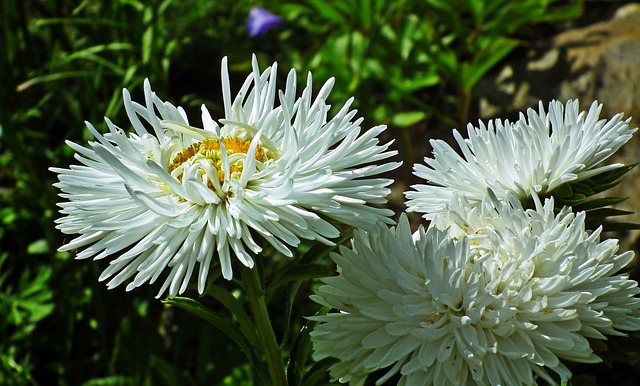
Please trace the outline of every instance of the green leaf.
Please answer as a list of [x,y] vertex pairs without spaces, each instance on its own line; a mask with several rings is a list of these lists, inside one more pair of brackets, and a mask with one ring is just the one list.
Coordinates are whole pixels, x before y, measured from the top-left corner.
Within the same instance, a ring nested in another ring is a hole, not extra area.
[[245,311],[245,308],[240,303],[229,291],[218,285],[211,283],[206,290],[206,295],[213,297],[221,303],[237,320],[241,331],[250,344],[255,347],[259,347],[259,342],[253,322]]
[[300,385],[304,372],[306,362],[309,355],[311,345],[310,336],[310,332],[317,322],[307,322],[300,330],[292,346],[286,371],[287,371],[288,386],[296,386]]
[[580,182],[571,182],[573,183],[569,183],[573,191],[579,193],[586,195],[586,196],[590,196],[595,194],[595,190],[586,183]]
[[409,15],[403,26],[400,37],[399,47],[400,49],[400,55],[403,60],[407,60],[409,57],[409,55],[415,44],[415,34],[418,27],[420,21],[418,19],[415,15]]
[[311,4],[321,17],[338,25],[349,25],[348,21],[344,18],[342,14],[332,7],[333,4],[325,1],[317,0],[310,0],[309,3]]
[[428,114],[424,112],[420,111],[412,111],[410,112],[404,112],[396,114],[393,116],[391,121],[394,126],[401,127],[406,127],[411,126],[427,118]]
[[475,63],[471,64],[468,75],[462,79],[463,90],[468,91],[472,89],[481,78],[483,76],[494,67],[507,55],[516,48],[518,44],[515,40],[504,38],[496,38],[478,57]]
[[51,64],[55,66],[60,66],[71,62],[76,60],[80,60],[89,58],[97,56],[96,54],[108,51],[130,51],[134,49],[133,45],[129,43],[117,42],[112,42],[112,43],[96,45],[80,50],[74,52],[61,58]]
[[152,23],[154,15],[153,8],[151,7],[146,7],[143,13],[143,18],[144,22],[147,26],[142,36],[142,43],[141,50],[142,55],[141,59],[142,63],[147,64],[149,63],[152,57],[153,51],[153,46],[155,34],[155,27],[153,23]]
[[[310,334],[318,323],[319,322],[309,320],[302,328],[296,338],[292,346],[289,363],[287,367],[287,373],[289,382],[289,386],[293,386],[311,384],[316,384],[317,381],[311,381],[308,377],[318,377],[311,374],[312,371],[304,373],[306,366],[306,362],[311,351],[311,343]],[[326,315],[330,308],[328,307],[320,307],[314,316]],[[303,378],[306,382],[301,382]]]
[[412,92],[426,87],[430,87],[438,84],[440,77],[435,73],[427,73],[423,74],[420,74],[412,79],[407,79],[402,81],[398,86],[402,91],[408,92]]
[[284,285],[290,282],[311,279],[320,278],[334,275],[335,272],[333,268],[327,265],[321,264],[299,264],[289,268],[272,283],[270,285],[267,291],[267,298],[269,298],[273,295],[275,290]]
[[49,82],[56,81],[69,78],[78,78],[83,77],[90,78],[96,75],[91,71],[78,70],[80,71],[68,71],[55,73],[39,76],[37,76],[26,81],[17,86],[17,91],[21,92],[32,86],[36,84]]
[[568,199],[573,196],[573,192],[572,188],[569,183],[564,183],[544,195],[546,197],[557,197],[563,199]]
[[587,196],[580,194],[575,194],[570,197],[570,198],[558,200],[557,204],[560,204],[568,206],[572,206],[572,207],[582,202],[587,199]]
[[457,10],[454,7],[454,3],[449,0],[425,0],[425,3],[434,8],[443,11],[444,13],[455,14]]
[[[54,310],[54,305],[50,302],[53,296],[51,289],[49,287],[49,280],[52,274],[52,268],[48,266],[39,266],[37,274],[33,276],[30,270],[23,271],[16,290],[9,293],[4,300],[6,302],[6,306],[10,308],[8,320],[17,326],[27,323],[31,324],[36,323],[48,316]],[[6,278],[2,277],[2,281]]]
[[595,185],[591,188],[593,189],[593,194],[597,194],[603,192],[612,188],[618,185],[621,181],[622,180],[619,180],[606,184]]
[[327,375],[330,367],[334,364],[338,362],[338,360],[334,358],[326,358],[315,363],[305,374],[300,385],[315,385],[320,384],[320,382],[327,379]]
[[29,244],[27,248],[27,253],[32,255],[35,254],[43,254],[49,252],[49,248],[48,241],[45,239],[39,239]]
[[611,183],[619,179],[638,165],[636,163],[629,165],[623,165],[619,167],[608,170],[603,171],[597,174],[590,177],[585,181],[592,181],[598,185]]
[[119,375],[110,376],[99,378],[95,378],[88,381],[82,384],[82,386],[132,386],[136,385],[135,381],[130,377]]
[[573,211],[582,211],[600,208],[617,204],[625,201],[628,198],[610,197],[604,197],[606,198],[601,198],[583,202],[573,207]]
[[448,49],[444,49],[436,53],[434,57],[445,76],[448,80],[455,82],[456,86],[461,84],[460,77],[460,67],[457,56],[452,50]]
[[584,10],[584,1],[578,1],[576,2],[567,2],[559,6],[549,8],[545,14],[538,20],[541,22],[553,22],[569,20],[578,18],[583,14]]
[[363,28],[366,30],[370,29],[372,19],[371,6],[370,7],[371,0],[360,0],[357,8],[358,8],[356,13],[360,16],[360,22]]
[[622,216],[633,214],[634,212],[612,208],[604,207],[597,208],[586,211],[586,222],[585,226],[589,229],[595,229],[602,226],[604,231],[626,231],[640,229],[640,224],[625,222],[615,222],[607,220],[611,217]]
[[599,208],[597,209],[591,210],[587,212],[587,216],[592,216],[595,218],[602,218],[620,216],[629,215],[635,213],[632,211],[623,210],[611,208]]
[[474,19],[475,24],[481,24],[485,17],[485,11],[484,7],[486,0],[468,0],[467,4],[469,7]]
[[157,356],[153,355],[152,357],[151,366],[159,375],[165,385],[194,385],[195,383],[186,371]]
[[301,256],[299,260],[299,264],[302,265],[308,264],[319,259],[325,258],[332,251],[338,246],[351,237],[353,233],[353,229],[345,230],[341,231],[340,236],[334,240],[335,245],[328,245],[321,243],[317,243]]
[[257,378],[261,380],[264,385],[268,384],[267,379],[260,365],[253,347],[249,343],[247,339],[237,327],[226,318],[207,308],[199,302],[193,299],[185,297],[177,297],[163,300],[163,303],[175,306],[183,309],[201,318],[215,327],[224,333],[238,345],[252,365],[253,371]]
[[600,222],[592,224],[587,223],[592,226],[587,226],[588,229],[595,229],[601,225],[604,231],[611,232],[618,232],[625,231],[640,230],[640,224],[635,223],[623,222],[612,222],[606,221],[604,222]]
[[[326,268],[298,268],[289,272],[288,270],[275,279],[267,290],[266,297],[268,301],[275,295],[276,289],[286,283],[289,283],[286,299],[285,317],[284,324],[285,322],[283,345],[285,340],[289,335],[289,329],[291,322],[291,315],[296,296],[303,279],[313,278],[304,276],[311,275],[316,278],[334,275],[333,269],[327,266],[323,266]],[[335,241],[336,245],[326,245],[321,243],[317,243],[301,256],[298,263],[295,267],[316,266],[320,264],[311,263],[323,258],[352,235],[352,228],[347,231],[343,231]],[[296,278],[296,273],[303,275]],[[328,271],[327,268],[332,270],[327,276]],[[303,271],[310,270],[307,272]]]
[[232,369],[231,373],[225,377],[222,382],[221,386],[255,386],[251,374],[251,367],[247,364],[242,364]]

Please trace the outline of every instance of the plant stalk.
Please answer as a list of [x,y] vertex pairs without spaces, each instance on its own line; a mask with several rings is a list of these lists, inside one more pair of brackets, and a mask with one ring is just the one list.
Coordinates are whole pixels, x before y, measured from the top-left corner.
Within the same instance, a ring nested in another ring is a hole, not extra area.
[[277,342],[271,321],[269,316],[265,299],[265,294],[258,271],[258,267],[249,268],[241,266],[242,283],[247,294],[251,311],[254,321],[257,334],[262,346],[262,350],[266,358],[272,386],[286,386],[287,384],[284,364],[281,350]]

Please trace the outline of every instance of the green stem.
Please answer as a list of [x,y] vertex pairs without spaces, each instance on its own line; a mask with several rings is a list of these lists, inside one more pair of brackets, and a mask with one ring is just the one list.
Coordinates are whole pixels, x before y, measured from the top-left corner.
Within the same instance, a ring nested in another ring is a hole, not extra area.
[[251,310],[254,320],[258,337],[262,345],[262,349],[265,354],[270,376],[272,386],[287,386],[284,363],[281,350],[276,339],[268,312],[261,280],[258,271],[258,267],[250,268],[241,266],[242,283],[247,294]]
[[461,95],[461,99],[459,109],[459,115],[460,123],[461,127],[466,127],[467,124],[471,100],[471,88],[462,90]]

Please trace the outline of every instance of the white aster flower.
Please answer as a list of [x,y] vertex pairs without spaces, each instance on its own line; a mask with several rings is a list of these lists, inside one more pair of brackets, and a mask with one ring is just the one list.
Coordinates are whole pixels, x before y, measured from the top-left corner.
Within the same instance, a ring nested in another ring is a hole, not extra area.
[[380,384],[393,376],[399,376],[399,385],[533,385],[537,376],[555,385],[558,379],[550,374],[549,369],[566,382],[572,374],[560,360],[588,363],[601,361],[591,349],[587,338],[605,339],[605,335],[623,335],[623,331],[640,330],[640,302],[638,284],[619,271],[634,257],[632,252],[616,255],[617,240],[599,241],[599,231],[589,234],[584,229],[584,213],[574,214],[567,209],[554,216],[552,199],[532,210],[524,211],[513,194],[507,203],[494,205],[484,204],[487,209],[484,225],[474,229],[470,224],[461,224],[460,228],[469,227],[472,235],[458,234],[456,238],[432,225],[426,232],[422,227],[412,237],[407,220],[403,217],[396,229],[383,226],[376,232],[357,231],[354,236],[352,250],[341,246],[340,253],[332,255],[339,268],[339,275],[326,279],[313,297],[316,302],[340,311],[311,319],[321,322],[312,333],[315,360],[334,357],[340,360],[329,369],[333,379],[361,386],[369,373],[383,369],[388,371],[376,383]]
[[100,277],[111,288],[129,280],[127,290],[158,279],[163,271],[170,270],[157,296],[167,291],[171,297],[185,290],[197,266],[198,292],[203,293],[209,268],[218,260],[224,277],[231,280],[233,258],[248,267],[254,266],[252,255],[263,251],[258,235],[284,255],[291,256],[290,247],[298,246],[301,238],[329,244],[339,233],[329,219],[353,226],[366,227],[379,221],[388,222],[392,211],[369,204],[385,204],[391,180],[371,177],[398,167],[398,163],[375,164],[396,154],[388,150],[389,144],[379,145],[377,137],[386,127],[380,125],[362,133],[355,109],[350,111],[351,99],[332,117],[328,117],[329,106],[325,102],[334,82],[329,80],[313,99],[311,74],[300,98],[296,96],[296,73],[290,71],[284,91],[276,89],[276,64],[260,73],[254,56],[253,70],[232,100],[226,58],[222,62],[224,117],[216,123],[206,108],[202,107],[202,128],[191,127],[183,109],[157,98],[147,81],[144,85],[145,104],[133,103],[128,92],[124,91],[125,108],[135,133],[127,134],[106,118],[109,133],[102,135],[90,123],[86,124],[97,141],[89,141],[89,147],[67,142],[77,153],[75,157],[82,165],[72,165],[70,169],[50,168],[60,176],[57,186],[68,201],[59,204],[63,217],[56,221],[61,232],[80,235],[59,249],[67,251],[85,247],[76,257],[99,259],[116,256]]
[[433,158],[425,158],[426,165],[418,164],[414,165],[414,175],[426,180],[426,185],[421,184],[412,186],[415,191],[406,192],[408,210],[423,213],[425,218],[431,219],[433,214],[443,211],[455,192],[461,192],[471,203],[480,204],[489,187],[499,198],[504,198],[509,191],[514,192],[522,199],[528,198],[531,188],[541,196],[568,182],[584,180],[602,172],[621,166],[621,164],[598,166],[628,141],[636,130],[629,127],[629,119],[623,121],[620,113],[609,120],[599,119],[602,105],[594,102],[587,113],[579,111],[578,100],[567,102],[566,107],[558,101],[550,102],[548,114],[540,103],[538,112],[529,108],[526,117],[521,113],[518,121],[514,123],[498,120],[490,121],[487,126],[481,121],[478,128],[468,124],[468,138],[464,140],[456,129],[453,133],[462,155],[442,140],[432,140]]

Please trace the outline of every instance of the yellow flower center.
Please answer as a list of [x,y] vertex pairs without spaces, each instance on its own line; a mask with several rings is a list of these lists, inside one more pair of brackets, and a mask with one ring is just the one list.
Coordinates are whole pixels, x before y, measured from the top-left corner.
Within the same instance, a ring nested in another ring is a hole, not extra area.
[[[242,174],[245,160],[251,144],[251,140],[243,140],[233,137],[223,137],[219,139],[206,139],[200,142],[195,143],[178,153],[173,159],[169,166],[169,173],[171,173],[182,165],[188,161],[193,164],[202,160],[205,160],[216,169],[218,181],[222,185],[225,179],[220,143],[224,144],[224,148],[229,162],[229,174],[228,179],[239,179]],[[258,145],[255,154],[255,158],[259,165],[264,163],[270,158],[267,154],[268,150]],[[177,178],[182,182],[183,171],[180,170]],[[213,189],[210,182],[208,188]]]

